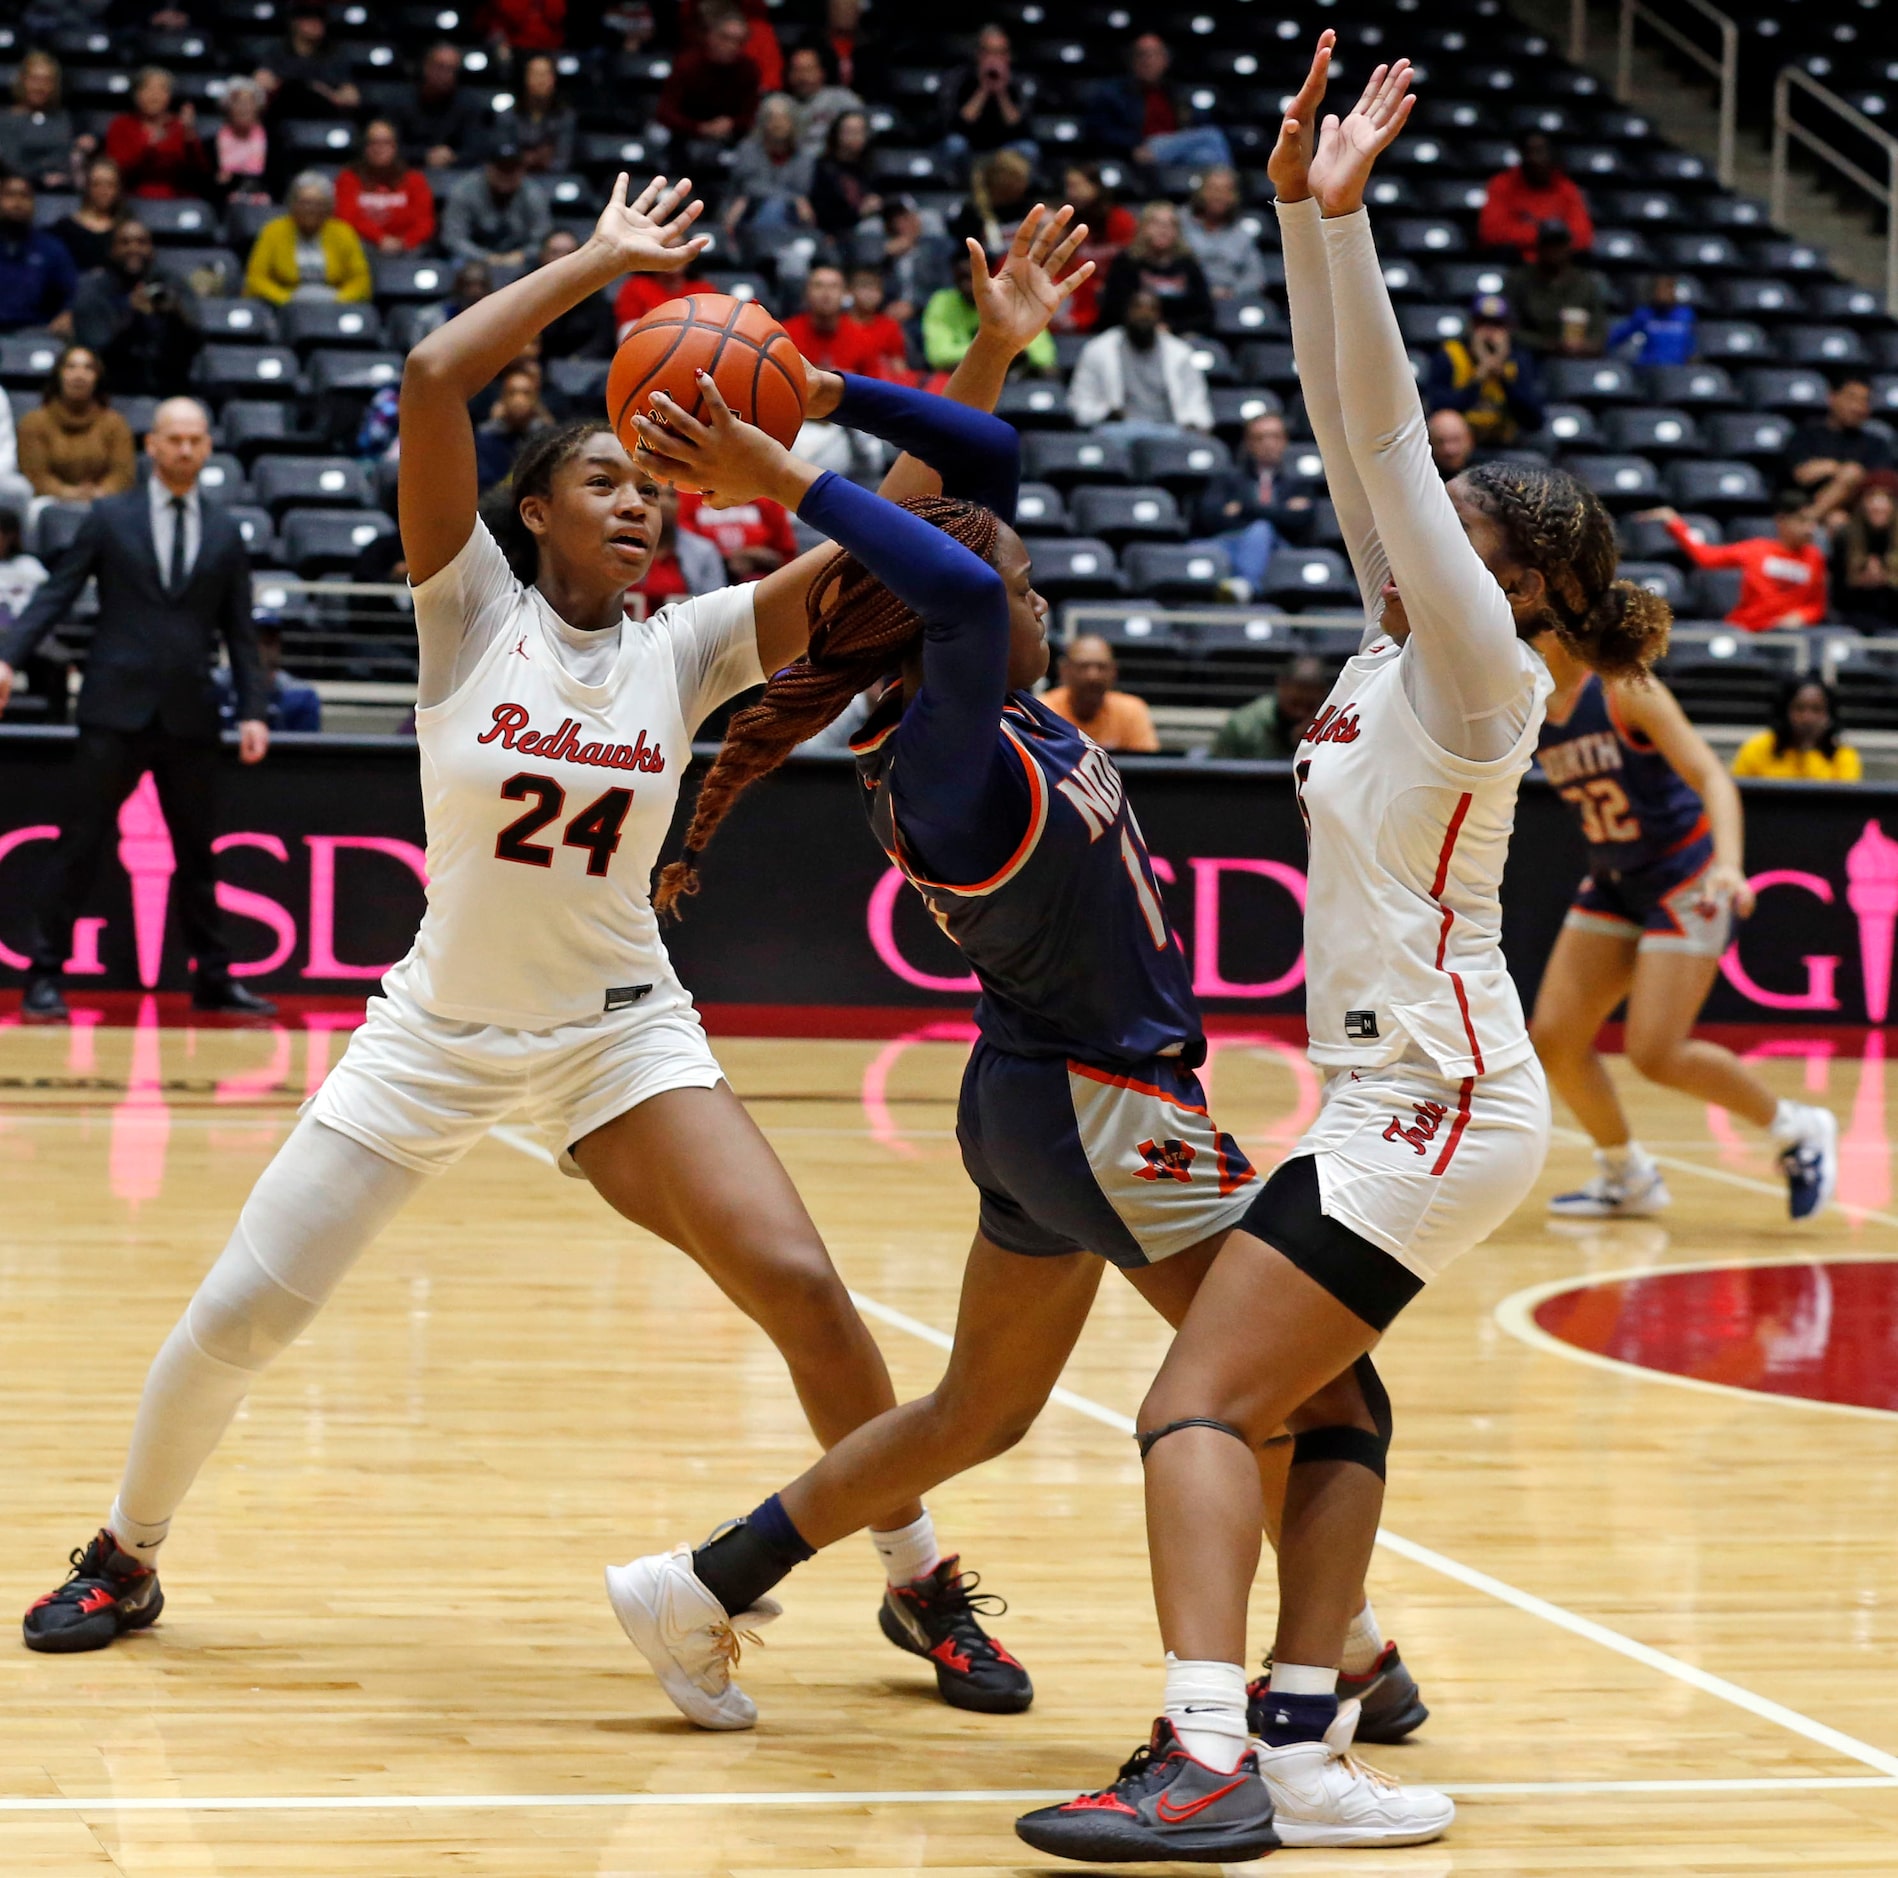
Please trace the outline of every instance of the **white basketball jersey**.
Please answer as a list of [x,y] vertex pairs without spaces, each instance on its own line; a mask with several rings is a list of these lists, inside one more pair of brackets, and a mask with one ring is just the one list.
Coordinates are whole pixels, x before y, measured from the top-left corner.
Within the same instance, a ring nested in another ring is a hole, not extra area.
[[1509,1068],[1532,1053],[1520,1001],[1502,956],[1500,894],[1521,777],[1532,763],[1551,682],[1544,663],[1526,644],[1516,643],[1528,720],[1515,745],[1501,758],[1482,762],[1452,755],[1429,738],[1405,692],[1402,666],[1405,650],[1385,638],[1350,660],[1297,751],[1295,770],[1311,841],[1307,909],[1307,1019],[1312,1060],[1333,1067],[1379,1066],[1417,1047],[1450,1079]]
[[[418,615],[453,613],[463,632],[486,642],[486,650],[449,697],[416,712],[427,835],[428,907],[410,954],[388,975],[388,985],[443,1018],[538,1031],[617,1009],[673,1007],[686,1000],[663,946],[650,899],[650,878],[674,812],[694,729],[715,705],[760,680],[752,589],[739,586],[667,607],[650,620],[621,624],[616,654],[602,642],[574,650],[580,636],[555,615],[542,595],[516,581],[491,533],[479,522],[456,560],[414,590]],[[568,659],[601,681],[585,683]]]

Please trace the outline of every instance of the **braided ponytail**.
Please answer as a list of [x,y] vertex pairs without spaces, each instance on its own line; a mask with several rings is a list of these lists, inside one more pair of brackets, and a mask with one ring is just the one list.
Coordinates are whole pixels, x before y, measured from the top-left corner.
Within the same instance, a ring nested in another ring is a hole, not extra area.
[[1503,528],[1512,555],[1543,575],[1547,598],[1542,614],[1528,624],[1530,632],[1550,631],[1577,660],[1607,679],[1643,680],[1667,648],[1672,619],[1671,607],[1657,595],[1615,575],[1620,553],[1613,526],[1599,498],[1567,471],[1540,464],[1497,462],[1477,466],[1460,478],[1484,510]]
[[[660,914],[676,914],[679,899],[698,890],[697,861],[741,793],[780,765],[795,747],[834,721],[860,691],[897,671],[924,628],[922,618],[848,552],[840,549],[822,568],[809,588],[805,605],[812,632],[806,653],[769,679],[762,698],[733,716],[716,760],[699,789],[682,857],[662,870],[653,899]],[[945,532],[983,560],[993,561],[1000,524],[994,512],[967,501],[927,495],[900,505]]]

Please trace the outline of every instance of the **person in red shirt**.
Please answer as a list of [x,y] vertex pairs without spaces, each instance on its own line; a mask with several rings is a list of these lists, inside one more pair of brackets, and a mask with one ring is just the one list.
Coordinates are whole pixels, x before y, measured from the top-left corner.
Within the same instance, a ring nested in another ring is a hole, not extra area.
[[823,370],[868,374],[877,357],[862,328],[845,318],[845,278],[840,268],[825,263],[813,267],[806,279],[802,310],[784,323],[785,331],[809,363]]
[[173,110],[174,84],[171,74],[159,67],[147,67],[138,74],[131,91],[133,109],[112,118],[107,130],[106,153],[119,167],[127,194],[148,200],[204,196],[213,172],[196,127],[194,106],[188,101]]
[[698,492],[680,490],[678,528],[709,540],[718,548],[734,581],[757,580],[796,557],[798,548],[787,511],[769,498],[718,509],[708,507]]
[[335,207],[338,218],[354,228],[369,251],[393,256],[418,249],[432,239],[437,225],[433,192],[423,173],[403,162],[399,136],[393,124],[380,118],[366,125],[360,158],[337,174]]
[[564,23],[568,0],[487,0],[479,15],[480,32],[492,44],[499,43],[518,53],[560,50],[564,44]]
[[1567,224],[1577,254],[1593,247],[1594,227],[1583,191],[1558,167],[1550,138],[1534,131],[1522,138],[1520,163],[1491,177],[1478,222],[1478,242],[1487,248],[1514,249],[1525,263],[1534,263],[1540,225],[1549,220]]
[[1738,567],[1743,577],[1738,601],[1726,617],[1727,623],[1746,631],[1760,632],[1779,627],[1799,628],[1822,623],[1828,612],[1828,580],[1826,556],[1816,542],[1817,525],[1801,492],[1787,491],[1779,499],[1775,538],[1751,539],[1714,547],[1700,541],[1671,507],[1649,511],[1636,519],[1661,521],[1698,568]]
[[902,326],[884,310],[886,287],[881,271],[871,266],[854,267],[849,278],[851,304],[845,323],[861,331],[869,361],[861,368],[866,375],[913,386],[918,380],[910,364],[907,339]]
[[616,344],[623,343],[637,321],[668,301],[698,293],[709,293],[718,291],[708,280],[689,274],[682,275],[633,273],[625,279],[616,293],[613,308]]
[[738,9],[707,6],[701,9],[702,42],[677,58],[657,104],[654,114],[673,136],[730,146],[750,130],[761,94],[761,70],[747,49],[750,24]]

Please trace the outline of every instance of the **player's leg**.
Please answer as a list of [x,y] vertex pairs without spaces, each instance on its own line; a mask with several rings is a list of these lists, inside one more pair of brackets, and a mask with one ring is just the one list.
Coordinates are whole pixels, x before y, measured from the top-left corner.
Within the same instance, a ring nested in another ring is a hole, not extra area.
[[173,1516],[256,1378],[308,1325],[363,1251],[427,1178],[306,1115],[270,1163],[248,1197],[230,1238],[151,1365],[138,1410],[123,1479],[105,1526],[74,1556],[72,1577],[28,1611],[22,1628],[29,1648],[60,1653],[100,1649],[122,1633],[149,1627],[163,1606],[154,1563]]

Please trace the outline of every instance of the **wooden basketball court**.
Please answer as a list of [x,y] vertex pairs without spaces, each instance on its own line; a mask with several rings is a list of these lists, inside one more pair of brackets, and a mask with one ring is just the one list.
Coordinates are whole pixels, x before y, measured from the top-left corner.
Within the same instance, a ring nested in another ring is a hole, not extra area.
[[[995,1628],[1036,1675],[1034,1710],[1009,1720],[955,1715],[874,1627],[880,1575],[866,1541],[850,1541],[796,1575],[785,1616],[739,1672],[764,1712],[755,1734],[706,1736],[682,1723],[619,1632],[599,1586],[603,1563],[703,1534],[799,1469],[813,1450],[774,1352],[694,1271],[502,1130],[408,1212],[251,1400],[181,1516],[163,1562],[169,1607],[156,1630],[92,1657],[46,1658],[0,1643],[0,1872],[410,1875],[903,1873],[1050,1870],[1012,1836],[1011,1817],[1032,1799],[1099,1784],[1146,1731],[1159,1685],[1130,1415],[1163,1347],[1158,1321],[1111,1275],[1059,1399],[1013,1454],[931,1497],[940,1529],[1012,1604]],[[1766,1061],[1776,1088],[1830,1103],[1847,1128],[1846,1211],[1793,1232],[1764,1152],[1685,1103],[1634,1087],[1640,1131],[1667,1160],[1676,1203],[1665,1222],[1554,1231],[1540,1201],[1586,1168],[1574,1136],[1561,1136],[1536,1201],[1418,1302],[1384,1346],[1399,1428],[1374,1596],[1434,1712],[1414,1742],[1369,1758],[1458,1796],[1452,1837],[1414,1852],[1276,1854],[1277,1874],[1889,1873],[1898,1868],[1898,1421],[1877,1407],[1776,1393],[1852,1331],[1829,1278],[1783,1312],[1746,1317],[1750,1273],[1697,1289],[1714,1358],[1681,1355],[1687,1383],[1617,1361],[1618,1338],[1680,1333],[1680,1316],[1537,1300],[1557,1281],[1822,1258],[1883,1284],[1898,1257],[1881,1043],[1875,1035]],[[0,1410],[6,1430],[0,1617],[49,1587],[109,1505],[144,1368],[341,1037],[297,1023],[257,1031],[146,1027],[0,1032]],[[974,1210],[951,1135],[962,1043],[723,1041],[720,1055],[792,1170],[908,1395],[936,1377]],[[1208,1074],[1217,1113],[1261,1161],[1282,1153],[1317,1092],[1302,1058],[1281,1042],[1223,1039]],[[1270,1585],[1255,1600],[1255,1649],[1270,1642]]]

